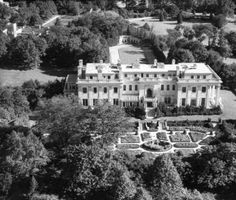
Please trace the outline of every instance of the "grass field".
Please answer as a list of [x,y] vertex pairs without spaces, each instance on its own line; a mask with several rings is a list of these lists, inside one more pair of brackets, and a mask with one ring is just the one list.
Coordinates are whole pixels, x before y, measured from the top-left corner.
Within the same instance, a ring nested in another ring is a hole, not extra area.
[[135,63],[139,58],[140,63],[147,64],[152,64],[155,58],[153,54],[152,50],[146,47],[140,47],[129,45],[125,45],[125,46],[121,48],[120,47],[118,51],[119,53],[119,57],[121,61],[122,64]]
[[67,72],[63,72],[56,74],[55,71],[47,72],[47,75],[43,70],[37,69],[24,71],[18,70],[14,70],[0,69],[0,86],[21,86],[24,82],[32,79],[33,80],[37,80],[42,83],[45,83],[49,81],[53,81],[57,79],[59,80],[63,78],[67,75]]

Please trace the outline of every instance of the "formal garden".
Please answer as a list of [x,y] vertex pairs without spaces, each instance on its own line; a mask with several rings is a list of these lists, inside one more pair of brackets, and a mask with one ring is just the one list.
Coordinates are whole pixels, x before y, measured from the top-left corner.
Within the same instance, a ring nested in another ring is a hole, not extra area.
[[181,121],[143,121],[135,122],[131,129],[125,134],[120,137],[117,144],[115,148],[117,150],[130,150],[140,152],[149,152],[157,155],[164,153],[171,153],[182,152],[182,154],[187,155],[195,153],[203,148],[207,145],[213,140],[216,135],[217,127],[218,123],[222,122],[213,122],[209,119],[204,121],[187,121],[189,120]]

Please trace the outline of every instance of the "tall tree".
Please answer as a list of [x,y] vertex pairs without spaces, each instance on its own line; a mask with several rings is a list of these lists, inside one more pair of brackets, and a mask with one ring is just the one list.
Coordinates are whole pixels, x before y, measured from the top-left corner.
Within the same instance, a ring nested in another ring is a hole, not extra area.
[[165,200],[171,200],[180,199],[180,197],[183,197],[183,193],[184,191],[181,179],[179,175],[168,154],[164,154],[164,155],[157,157],[155,161],[154,161],[152,173],[153,176],[151,181],[150,184],[151,189],[154,199]]

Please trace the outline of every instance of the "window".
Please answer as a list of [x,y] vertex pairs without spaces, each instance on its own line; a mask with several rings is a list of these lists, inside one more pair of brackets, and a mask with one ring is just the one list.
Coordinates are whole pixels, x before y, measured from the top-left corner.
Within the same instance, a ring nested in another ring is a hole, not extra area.
[[202,93],[205,93],[206,91],[206,87],[202,87]]
[[81,90],[83,90],[83,93],[87,93],[87,88],[85,87]]
[[196,87],[192,87],[192,92],[195,93],[196,93]]
[[149,74],[146,74],[146,77],[149,77]]
[[94,94],[95,93],[97,93],[97,88],[95,86],[93,89]]
[[201,100],[201,106],[204,107],[205,107],[206,100],[207,99],[203,98]]
[[161,90],[164,90],[164,85],[161,85]]
[[108,76],[108,80],[109,79],[112,77]]
[[127,106],[126,105],[125,101],[124,103],[123,101],[123,107]]
[[199,76],[198,74],[197,79],[200,79],[200,75]]
[[170,97],[166,97],[165,96],[164,101],[166,104],[170,104],[171,102],[171,98]]
[[132,91],[132,85],[129,85],[129,91]]
[[119,105],[119,99],[113,99],[113,105]]
[[155,79],[157,76],[157,74],[154,74]]
[[192,74],[191,79],[194,79],[194,76]]
[[182,106],[186,106],[186,99],[184,98],[182,98],[181,106],[182,104]]
[[107,88],[105,86],[103,89],[104,94],[105,93],[107,93]]
[[206,79],[206,75],[203,75],[203,79]]
[[137,74],[136,74],[133,76],[137,77]]
[[135,85],[135,91],[139,90],[138,89],[138,85]]
[[93,76],[90,76],[90,79],[93,79]]
[[115,79],[119,79],[119,74],[117,72],[115,75]]
[[114,93],[118,93],[118,88],[116,87],[114,87],[114,91],[113,89]]
[[186,87],[182,87],[182,92],[185,93],[186,93]]
[[165,77],[165,74],[162,74],[162,77]]
[[123,90],[126,91],[126,85],[123,85]]
[[141,73],[141,77],[143,78],[143,73]]
[[196,99],[191,99],[191,104],[189,105],[193,106],[196,106]]
[[127,74],[126,74],[123,76],[127,77]]
[[94,106],[98,104],[98,99],[93,99],[93,104]]
[[170,88],[168,84],[167,86],[167,90],[171,89]]
[[175,88],[175,85],[172,85],[172,89],[174,92]]
[[88,99],[83,99],[83,106],[88,106]]

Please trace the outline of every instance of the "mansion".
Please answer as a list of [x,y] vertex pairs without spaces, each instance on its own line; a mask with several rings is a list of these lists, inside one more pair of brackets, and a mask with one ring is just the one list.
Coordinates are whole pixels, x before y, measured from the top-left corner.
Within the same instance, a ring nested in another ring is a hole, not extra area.
[[138,61],[133,64],[114,64],[99,62],[101,63],[87,63],[85,66],[80,59],[77,74],[71,74],[66,77],[66,81],[64,89],[64,94],[69,95],[73,93],[77,95],[79,103],[86,107],[95,105],[100,101],[109,102],[114,105],[119,105],[123,107],[130,106],[144,106],[145,110],[149,110],[156,107],[159,102],[164,102],[170,105],[184,106],[188,105],[209,108],[220,105],[220,87],[222,82],[219,76],[207,65],[203,63],[182,63],[176,64],[174,60],[171,64],[158,63],[155,59],[153,64],[140,64]]

